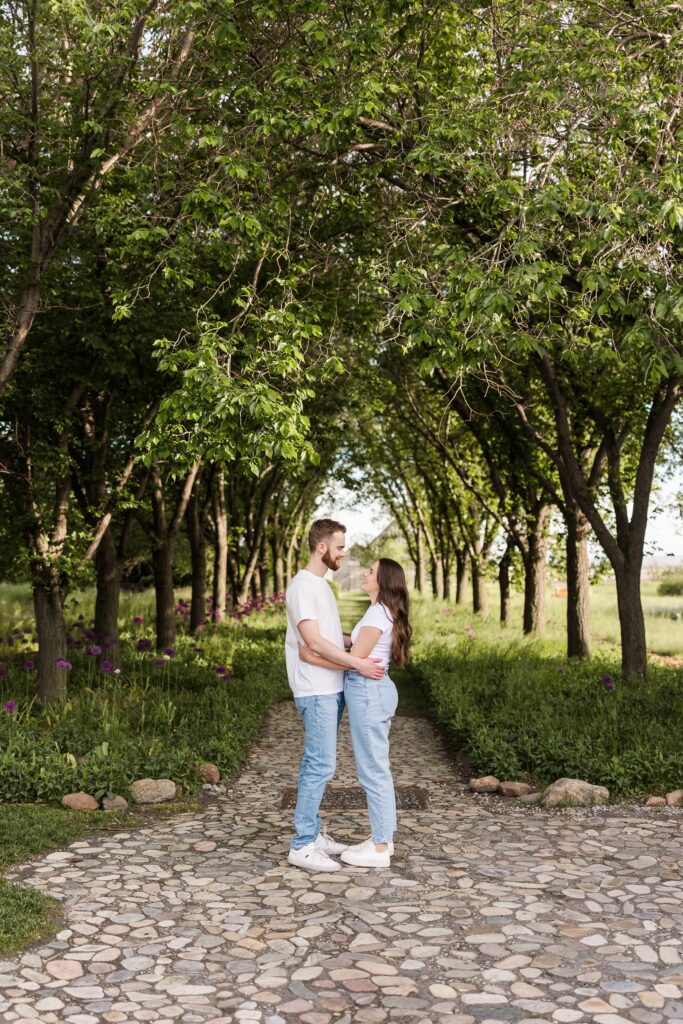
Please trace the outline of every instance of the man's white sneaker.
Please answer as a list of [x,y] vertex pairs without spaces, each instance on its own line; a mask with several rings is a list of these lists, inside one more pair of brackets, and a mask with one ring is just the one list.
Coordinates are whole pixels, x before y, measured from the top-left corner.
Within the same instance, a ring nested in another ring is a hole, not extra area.
[[329,856],[335,856],[340,854],[347,848],[348,844],[340,844],[332,839],[325,830],[319,834],[314,843],[316,848]]
[[316,847],[315,841],[299,849],[290,848],[288,856],[288,860],[289,864],[314,872],[334,872],[341,869],[341,865],[337,862],[333,860],[325,853]]
[[347,847],[341,855],[341,860],[345,863],[356,866],[381,868],[390,866],[391,856],[394,852],[393,843],[389,844],[386,851],[377,851],[374,841],[370,838],[363,843]]

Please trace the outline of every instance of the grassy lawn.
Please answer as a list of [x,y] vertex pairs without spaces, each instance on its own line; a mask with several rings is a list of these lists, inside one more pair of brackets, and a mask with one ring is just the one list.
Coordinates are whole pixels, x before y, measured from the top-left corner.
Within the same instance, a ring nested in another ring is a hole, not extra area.
[[[657,595],[657,582],[644,581],[641,589],[643,602],[648,650],[656,654],[683,658],[683,597],[664,597]],[[590,620],[591,632],[596,644],[607,644],[616,648],[620,643],[620,637],[616,590],[613,581],[605,581],[592,587],[590,594]],[[560,650],[566,639],[566,598],[557,596],[553,588],[548,588],[546,596],[547,631],[549,641]],[[521,592],[513,592],[512,601],[513,625],[506,631],[506,635],[512,632],[521,634],[523,596]],[[498,620],[497,586],[491,582],[489,586],[490,610],[489,619],[494,623]]]

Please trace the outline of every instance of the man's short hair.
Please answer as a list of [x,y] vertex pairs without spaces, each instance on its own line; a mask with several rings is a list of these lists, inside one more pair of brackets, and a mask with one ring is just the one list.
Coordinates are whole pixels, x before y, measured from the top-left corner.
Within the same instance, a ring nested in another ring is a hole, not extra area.
[[310,529],[308,537],[309,547],[311,552],[315,551],[319,543],[324,542],[328,542],[335,532],[346,532],[346,527],[342,524],[334,520],[325,518],[314,521]]

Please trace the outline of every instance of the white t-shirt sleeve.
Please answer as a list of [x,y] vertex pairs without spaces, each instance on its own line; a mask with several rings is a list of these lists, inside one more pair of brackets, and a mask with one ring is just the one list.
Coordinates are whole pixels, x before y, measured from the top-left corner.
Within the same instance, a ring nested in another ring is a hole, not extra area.
[[359,625],[362,627],[367,626],[377,628],[383,633],[392,627],[392,622],[383,605],[376,603],[368,608]]
[[320,616],[320,612],[319,595],[308,587],[304,585],[298,585],[290,595],[290,605],[293,622],[297,625],[304,620],[318,620]]

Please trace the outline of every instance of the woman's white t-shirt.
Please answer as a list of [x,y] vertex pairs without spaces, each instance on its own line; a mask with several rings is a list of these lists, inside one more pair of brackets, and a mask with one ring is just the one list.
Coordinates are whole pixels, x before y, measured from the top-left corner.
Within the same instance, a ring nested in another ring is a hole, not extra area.
[[361,628],[366,626],[381,629],[381,634],[368,657],[380,659],[383,667],[387,668],[391,659],[393,622],[390,612],[380,602],[370,605],[363,617],[356,625],[351,634],[353,644],[357,639]]

